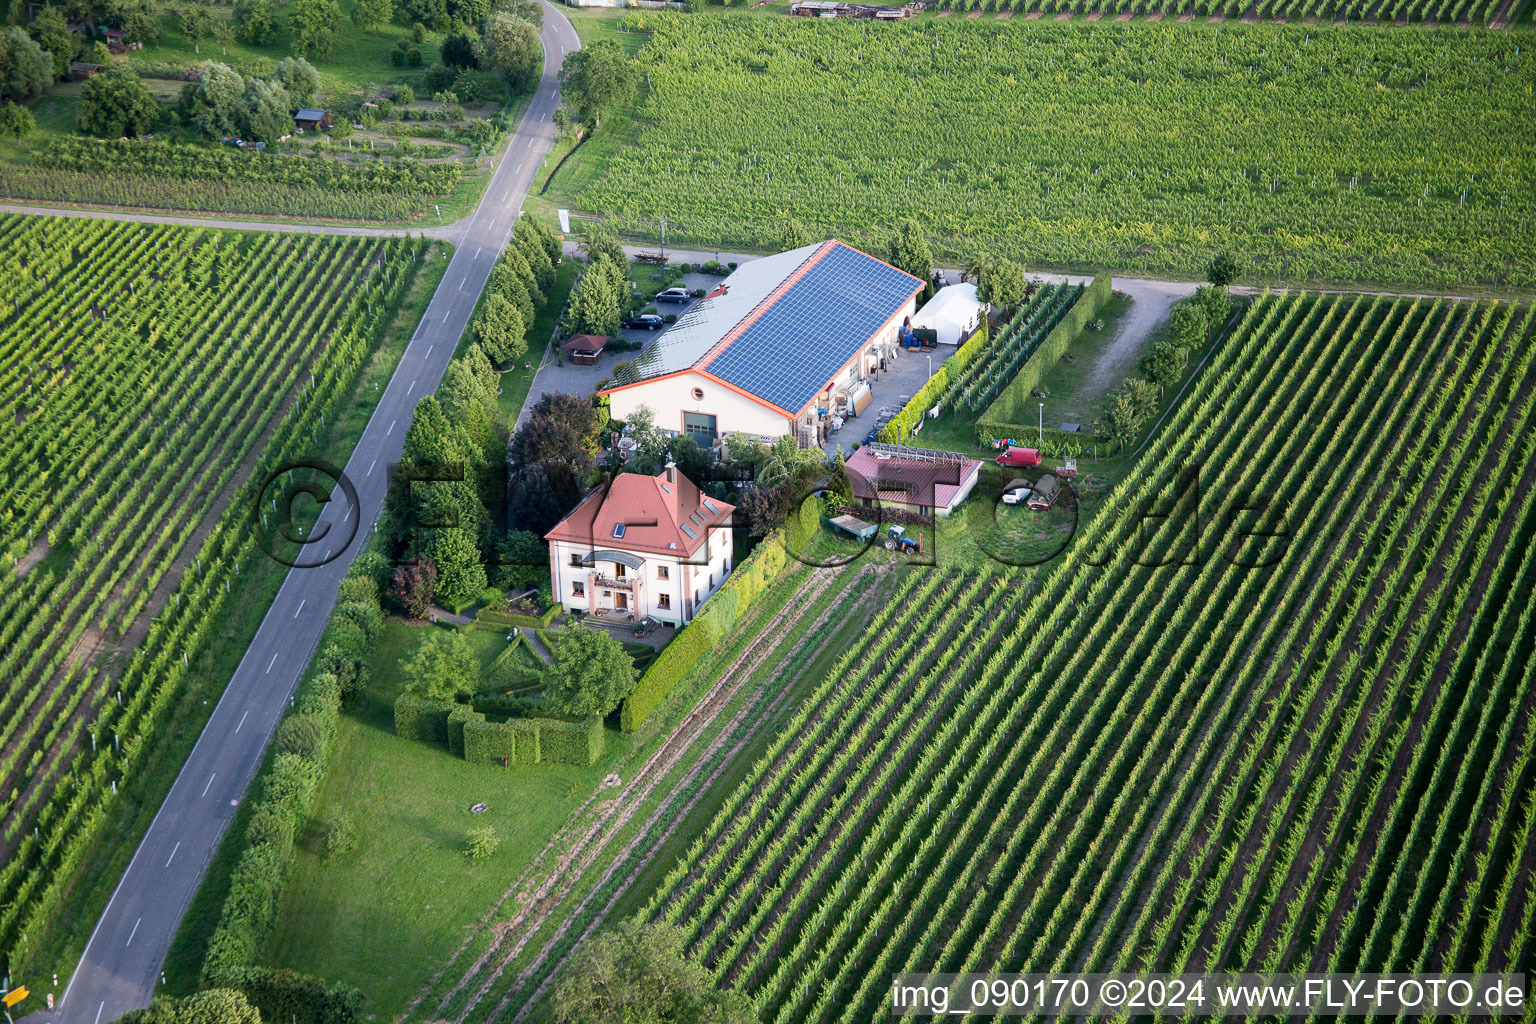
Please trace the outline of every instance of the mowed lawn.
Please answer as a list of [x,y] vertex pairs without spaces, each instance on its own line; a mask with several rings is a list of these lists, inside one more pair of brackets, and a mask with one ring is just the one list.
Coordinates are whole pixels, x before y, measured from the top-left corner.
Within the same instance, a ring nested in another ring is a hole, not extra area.
[[[392,1018],[463,941],[466,926],[480,919],[578,805],[594,792],[628,741],[610,730],[609,754],[590,767],[543,765],[509,770],[473,765],[435,745],[400,739],[393,732],[393,702],[403,689],[399,666],[436,627],[387,622],[371,664],[375,679],[363,706],[345,714],[311,825],[301,841],[265,965],[291,968],[360,987],[370,998],[369,1013]],[[330,862],[319,855],[327,823],[349,815],[357,837],[356,849]],[[485,825],[497,827],[504,841],[496,855],[474,863],[463,854],[468,832]],[[503,634],[469,632],[486,667],[506,645]],[[471,814],[471,805],[488,804],[485,814]]]

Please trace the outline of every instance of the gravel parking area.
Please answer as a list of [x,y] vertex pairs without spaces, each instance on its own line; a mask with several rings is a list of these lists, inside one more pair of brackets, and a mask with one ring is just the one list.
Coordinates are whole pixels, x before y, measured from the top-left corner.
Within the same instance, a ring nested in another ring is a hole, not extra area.
[[[665,334],[665,329],[656,331],[620,329],[617,336],[629,341],[642,343],[642,349],[621,351],[606,350],[594,365],[577,365],[559,359],[555,353],[546,351],[518,417],[519,426],[526,418],[529,411],[543,395],[553,393],[591,394],[599,382],[612,375],[614,366],[622,361],[633,361]],[[714,287],[722,278],[690,272],[681,282],[690,289]],[[698,302],[691,300],[687,303],[659,303],[656,308],[661,315],[674,314],[680,316]],[[641,276],[644,268],[637,268],[636,276]]]

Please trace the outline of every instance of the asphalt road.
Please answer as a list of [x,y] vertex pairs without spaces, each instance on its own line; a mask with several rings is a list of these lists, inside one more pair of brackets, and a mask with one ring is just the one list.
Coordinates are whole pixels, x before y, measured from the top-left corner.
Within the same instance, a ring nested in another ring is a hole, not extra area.
[[452,229],[457,247],[448,269],[344,471],[356,490],[356,508],[338,487],[326,507],[312,536],[323,536],[301,555],[302,564],[332,558],[318,567],[292,569],[101,917],[55,1011],[27,1018],[52,1024],[101,1024],[151,1002],[173,937],[210,860],[258,768],[267,745],[332,611],[340,582],[383,508],[388,466],[398,459],[416,402],[436,389],[499,253],[505,246],[534,176],[555,135],[550,118],[558,103],[558,72],[565,54],[580,44],[566,17],[545,0],[545,23],[541,33],[545,54],[543,78],[476,211]]

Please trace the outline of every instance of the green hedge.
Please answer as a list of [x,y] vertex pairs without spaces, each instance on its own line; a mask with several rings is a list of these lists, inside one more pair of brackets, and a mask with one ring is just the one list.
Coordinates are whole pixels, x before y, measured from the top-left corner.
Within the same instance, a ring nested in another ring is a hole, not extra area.
[[1095,277],[1066,314],[1047,335],[1010,383],[1004,388],[978,419],[978,431],[984,423],[997,436],[1015,436],[1025,432],[1020,425],[1028,423],[1037,410],[1033,396],[1045,374],[1058,363],[1072,341],[1090,321],[1097,317],[1112,297],[1112,278],[1107,272]]
[[540,759],[548,763],[590,765],[600,757],[604,748],[602,719],[596,715],[581,719],[533,719],[539,730]]
[[887,425],[880,430],[879,441],[895,444],[900,438],[910,438],[913,429],[931,408],[935,406],[948,390],[951,382],[973,362],[987,346],[989,339],[989,321],[984,316],[978,330],[956,349],[955,353],[946,359],[939,368]]
[[408,693],[401,695],[394,704],[396,734],[406,739],[443,743],[448,742],[447,727],[448,716],[456,706],[453,702],[428,699]]
[[641,677],[632,693],[623,703],[620,718],[622,731],[633,732],[653,712],[687,674],[721,639],[746,611],[757,597],[778,577],[789,561],[781,535],[774,533],[763,539],[750,557],[736,568],[728,580],[704,605],[701,611],[661,652]]
[[538,629],[546,628],[562,611],[560,604],[556,604],[537,617],[519,614],[482,609],[476,615],[477,622],[498,626],[515,627],[524,627]]
[[446,733],[446,741],[450,752],[459,756],[464,756],[465,750],[464,729],[468,722],[486,722],[485,714],[467,705],[455,705],[447,716],[445,725]]
[[462,728],[465,759],[471,763],[502,765],[504,757],[508,765],[526,765],[538,763],[540,759],[540,729],[535,719],[517,719],[500,723],[487,722],[482,719],[465,721]]
[[342,984],[330,984],[316,977],[291,971],[248,966],[228,970],[219,978],[219,987],[237,989],[260,1011],[263,1020],[288,1024],[355,1024],[363,1020],[364,995],[358,990]]

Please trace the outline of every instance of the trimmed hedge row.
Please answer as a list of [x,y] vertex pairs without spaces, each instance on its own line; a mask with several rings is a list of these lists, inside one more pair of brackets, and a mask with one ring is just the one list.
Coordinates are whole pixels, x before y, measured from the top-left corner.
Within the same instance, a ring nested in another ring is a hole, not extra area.
[[494,611],[483,607],[476,615],[476,621],[501,626],[545,629],[559,615],[562,609],[558,603],[537,617],[522,614]]
[[401,695],[394,704],[396,734],[406,739],[443,743],[448,742],[448,720],[451,712],[458,706],[454,702],[424,698],[408,693]]
[[623,703],[620,716],[621,730],[632,733],[661,703],[702,658],[714,647],[765,589],[778,577],[789,561],[781,534],[774,533],[763,539],[751,556],[737,567],[729,578],[688,625],[665,647],[640,678],[633,692]]
[[978,419],[978,430],[984,424],[998,436],[1016,436],[1026,432],[1024,425],[1035,410],[1033,393],[1037,390],[1044,375],[1059,362],[1071,342],[1111,299],[1112,292],[1111,275],[1100,272],[1078,298],[1073,306],[1040,343],[1011,382],[1004,388]]
[[538,734],[541,760],[550,763],[581,765],[591,765],[602,755],[604,745],[602,719],[596,715],[577,719],[542,718],[534,720],[540,730]]
[[[486,712],[470,705],[424,699],[405,693],[395,702],[396,733],[407,739],[444,743],[452,753],[476,764],[530,765],[540,763],[590,765],[604,752],[603,721],[599,716],[577,719],[544,717],[514,718],[504,722],[488,722]],[[494,706],[499,695],[487,695],[482,706]]]
[[539,720],[530,719],[516,719],[500,723],[488,723],[482,713],[473,712],[462,726],[463,755],[467,761],[478,764],[533,765],[541,760],[541,732]]
[[201,982],[205,988],[236,988],[269,1019],[312,1024],[355,1024],[362,1019],[364,995],[355,989],[289,971],[271,971],[255,964],[273,925],[292,858],[295,839],[309,819],[315,795],[324,776],[344,696],[358,685],[360,675],[344,648],[354,645],[372,645],[382,620],[375,581],[368,576],[369,559],[360,556],[342,585],[338,607],[327,627],[309,677],[299,687],[292,709],[276,728],[272,759],[259,781],[259,794],[244,837],[246,845],[230,878],[230,886],[203,963]]
[[938,404],[949,389],[951,383],[983,352],[989,341],[989,321],[983,316],[981,325],[972,337],[959,346],[953,355],[947,358],[936,372],[880,432],[879,440],[886,443],[895,443],[901,438],[911,436],[913,427],[920,423],[928,410]]

